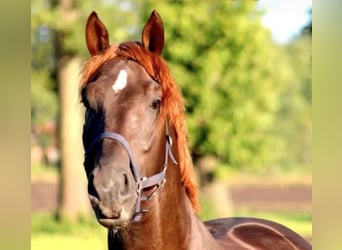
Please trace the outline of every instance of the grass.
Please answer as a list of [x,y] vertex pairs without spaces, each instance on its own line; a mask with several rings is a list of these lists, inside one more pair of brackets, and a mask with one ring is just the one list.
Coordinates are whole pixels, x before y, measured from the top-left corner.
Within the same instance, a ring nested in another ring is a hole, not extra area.
[[31,250],[39,250],[48,248],[49,250],[72,249],[80,249],[87,250],[100,249],[107,250],[106,240],[107,234],[106,230],[97,223],[94,218],[86,218],[80,219],[76,222],[59,222],[52,214],[40,213],[33,213],[31,216]]
[[50,250],[59,250],[63,249],[65,250],[72,249],[95,250],[93,249],[100,250],[106,250],[107,248],[106,236],[104,237],[100,237],[97,235],[91,235],[91,237],[87,237],[75,235],[69,236],[61,234],[52,235],[40,234],[36,234],[31,237],[31,250],[44,250],[48,248]]
[[58,168],[55,166],[37,165],[32,165],[31,168],[31,181],[40,180],[50,181],[54,181],[54,182],[58,180]]

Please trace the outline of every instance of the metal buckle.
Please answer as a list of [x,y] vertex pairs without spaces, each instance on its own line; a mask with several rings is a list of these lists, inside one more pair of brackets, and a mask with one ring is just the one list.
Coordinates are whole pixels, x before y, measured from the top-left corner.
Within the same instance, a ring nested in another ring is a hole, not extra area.
[[134,221],[132,222],[139,222],[141,219],[143,214],[148,212],[150,210],[146,209],[143,209],[135,213],[132,220]]
[[168,134],[166,136],[168,142],[171,147],[173,143],[173,141],[172,137]]
[[150,195],[146,195],[146,199],[147,201],[153,198],[163,187],[166,181],[166,179],[164,179],[161,183],[157,184],[157,186],[152,192]]
[[142,186],[142,182],[147,179],[147,177],[144,177],[140,178],[140,179],[137,183],[137,193],[140,197],[141,196]]

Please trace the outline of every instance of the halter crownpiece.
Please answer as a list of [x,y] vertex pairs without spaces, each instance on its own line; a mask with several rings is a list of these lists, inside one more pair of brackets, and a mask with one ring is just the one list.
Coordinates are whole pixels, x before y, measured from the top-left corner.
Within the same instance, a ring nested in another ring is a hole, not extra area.
[[[139,169],[134,157],[133,153],[128,142],[123,136],[119,134],[114,132],[106,131],[99,135],[94,141],[85,155],[87,156],[92,150],[96,144],[106,138],[118,141],[126,150],[130,160],[130,168],[136,183],[137,192],[137,196],[135,213],[132,220],[136,222],[140,221],[142,213],[148,212],[148,210],[141,210],[141,201],[147,201],[154,197],[163,187],[166,181],[166,172],[168,164],[168,159],[170,158],[174,164],[178,164],[172,153],[171,149],[172,143],[172,138],[169,134],[168,125],[166,121],[166,132],[165,155],[164,162],[162,170],[158,173],[149,177],[140,177],[139,173]],[[145,188],[149,188],[154,187],[153,191],[149,194],[142,194],[142,192]]]

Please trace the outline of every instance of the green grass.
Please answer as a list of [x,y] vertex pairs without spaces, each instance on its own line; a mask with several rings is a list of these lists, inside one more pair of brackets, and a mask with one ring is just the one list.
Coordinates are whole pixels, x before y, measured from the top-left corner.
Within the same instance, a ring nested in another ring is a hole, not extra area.
[[36,250],[47,249],[51,250],[70,249],[79,249],[88,250],[100,249],[107,250],[107,244],[106,239],[107,237],[107,233],[106,229],[99,225],[94,218],[86,218],[80,219],[76,222],[59,222],[52,214],[39,214],[35,213],[31,215],[31,249]]
[[55,166],[37,165],[32,165],[31,168],[31,181],[34,180],[40,180],[53,181],[57,181],[58,179],[58,168]]
[[54,250],[62,250],[60,249],[66,250],[71,249],[94,250],[107,250],[107,246],[106,237],[100,237],[97,235],[92,235],[88,237],[75,235],[67,236],[69,235],[57,234],[52,235],[40,234],[35,234],[31,236],[31,250],[41,250],[45,249]]

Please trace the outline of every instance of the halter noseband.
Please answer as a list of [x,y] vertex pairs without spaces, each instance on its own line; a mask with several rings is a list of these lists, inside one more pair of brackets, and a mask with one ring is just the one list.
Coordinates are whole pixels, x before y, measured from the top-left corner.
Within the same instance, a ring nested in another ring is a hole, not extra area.
[[[125,138],[120,134],[113,132],[106,131],[101,134],[95,139],[90,148],[90,150],[85,153],[86,157],[96,144],[106,138],[114,140],[119,142],[126,150],[130,160],[130,168],[136,183],[137,192],[137,196],[135,213],[133,217],[133,221],[136,222],[140,221],[142,213],[149,211],[145,209],[141,211],[141,201],[148,201],[157,194],[157,192],[161,190],[166,181],[166,173],[168,161],[169,156],[174,164],[178,164],[173,155],[171,150],[172,142],[172,138],[169,134],[167,122],[166,124],[166,136],[165,155],[164,162],[162,170],[158,173],[149,177],[140,177],[139,173],[139,169],[129,144]],[[154,190],[149,194],[142,194],[142,189],[154,187]]]

